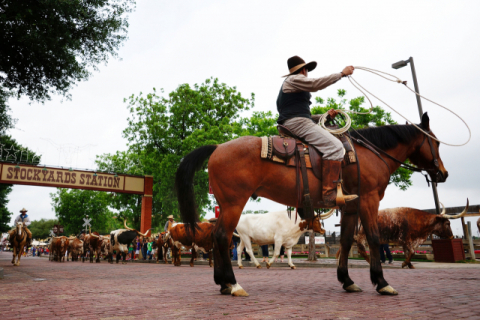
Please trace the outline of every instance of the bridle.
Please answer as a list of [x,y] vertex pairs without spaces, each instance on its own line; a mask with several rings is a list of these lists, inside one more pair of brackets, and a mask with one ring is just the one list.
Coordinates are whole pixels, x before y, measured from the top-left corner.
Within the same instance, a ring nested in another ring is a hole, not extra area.
[[[438,157],[433,145],[432,139],[428,135],[424,134],[422,142],[416,149],[418,152],[425,142],[426,139],[429,144],[431,153],[433,158],[433,164],[435,167],[435,169],[431,169],[415,167],[411,165],[405,163],[397,159],[378,147],[373,144],[360,134],[357,130],[353,129],[356,133],[365,140],[354,138],[350,135],[350,138],[354,141],[370,150],[382,160],[385,164],[391,173],[391,169],[389,165],[381,155],[381,154],[396,162],[400,164],[400,166],[409,170],[420,173],[425,176],[428,185],[432,182],[436,183],[445,181],[444,176],[442,172],[439,168],[439,164]],[[423,173],[423,171],[429,173],[431,177],[435,177],[434,181],[428,179],[428,175]],[[430,136],[434,133],[430,130],[426,131]]]

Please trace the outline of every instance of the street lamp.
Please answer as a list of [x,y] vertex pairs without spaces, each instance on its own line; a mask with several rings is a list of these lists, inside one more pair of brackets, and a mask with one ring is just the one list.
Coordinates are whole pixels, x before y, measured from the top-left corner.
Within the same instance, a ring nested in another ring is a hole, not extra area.
[[[418,85],[415,68],[414,64],[413,57],[411,57],[407,60],[402,60],[392,64],[392,68],[397,69],[407,66],[408,63],[410,63],[415,91],[417,92],[416,97],[418,108],[420,119],[420,123],[422,118],[423,112],[421,101],[419,94],[419,90]],[[436,212],[439,216],[440,212],[440,209],[436,182],[432,182],[432,187],[434,198],[435,205],[436,209]],[[430,140],[432,138],[428,137],[426,137]]]

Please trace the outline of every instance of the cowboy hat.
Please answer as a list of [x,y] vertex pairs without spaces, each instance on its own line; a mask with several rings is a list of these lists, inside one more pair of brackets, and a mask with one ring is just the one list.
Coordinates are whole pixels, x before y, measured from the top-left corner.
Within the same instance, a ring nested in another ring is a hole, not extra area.
[[21,211],[20,209],[20,212],[27,212],[27,211],[24,207]]
[[304,66],[308,71],[311,71],[315,69],[317,65],[317,62],[313,61],[306,63],[303,59],[298,56],[293,56],[287,60],[287,63],[289,70],[290,73],[282,77],[286,77],[295,74],[299,73]]
[[166,218],[169,219],[174,219],[173,215],[170,215]]

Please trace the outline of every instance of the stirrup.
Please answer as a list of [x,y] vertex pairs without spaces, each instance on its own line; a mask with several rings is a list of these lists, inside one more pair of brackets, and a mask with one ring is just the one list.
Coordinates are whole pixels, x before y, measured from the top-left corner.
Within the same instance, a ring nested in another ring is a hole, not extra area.
[[337,187],[336,204],[339,207],[344,206],[346,202],[351,201],[352,201],[358,198],[358,195],[346,195],[346,197],[343,193],[342,186],[342,179],[340,179],[336,181],[333,181],[337,183]]

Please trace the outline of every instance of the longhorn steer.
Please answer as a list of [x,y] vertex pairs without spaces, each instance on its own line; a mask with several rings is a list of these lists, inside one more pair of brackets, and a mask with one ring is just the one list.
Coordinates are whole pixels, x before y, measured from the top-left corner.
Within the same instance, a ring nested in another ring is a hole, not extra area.
[[196,257],[196,252],[201,251],[208,254],[209,262],[209,266],[213,267],[212,257],[213,259],[213,245],[212,232],[214,228],[214,225],[208,222],[198,223],[199,229],[195,231],[195,238],[193,238],[191,231],[187,232],[183,223],[177,223],[170,228],[165,238],[167,242],[170,238],[173,242],[172,251],[172,259],[175,266],[181,266],[181,250],[182,246],[188,249],[192,248],[192,255],[190,265],[191,267],[195,266],[193,262]]
[[[122,264],[126,263],[126,255],[128,251],[129,246],[138,235],[146,237],[150,229],[143,234],[136,230],[128,227],[126,224],[126,220],[124,220],[125,229],[121,229],[115,230],[110,233],[110,256],[113,256],[113,251],[116,250],[116,263],[118,263],[120,258],[120,254],[122,254],[123,258]],[[113,264],[113,259],[108,261]]]
[[[288,264],[292,270],[296,268],[291,259],[292,248],[298,241],[301,235],[310,230],[307,229],[307,221],[303,221],[292,216],[289,218],[287,211],[278,211],[259,215],[255,214],[251,214],[241,215],[236,230],[241,240],[237,249],[238,257],[238,265],[241,270],[243,267],[241,256],[244,246],[247,252],[253,260],[257,268],[261,268],[260,264],[256,259],[253,253],[252,246],[252,241],[260,245],[275,244],[274,256],[266,263],[268,269],[278,256],[282,245],[284,246],[287,252]],[[321,225],[320,219],[327,219],[334,213],[333,209],[328,212],[315,217],[313,221],[313,231],[323,234],[325,231]]]
[[[170,244],[170,243],[174,244],[173,243],[171,238],[167,240],[165,239],[166,233],[167,232],[164,232],[160,233],[158,238],[156,242],[157,250],[157,263],[159,263],[160,257],[161,255],[165,264],[168,264],[167,256],[167,251]],[[159,254],[162,253],[162,255]]]
[[[430,234],[434,234],[442,238],[453,239],[453,234],[450,225],[450,219],[454,219],[462,217],[468,212],[469,203],[468,198],[466,207],[462,213],[455,215],[449,215],[445,214],[445,207],[440,215],[430,213],[416,209],[403,207],[399,208],[380,210],[378,213],[378,226],[380,234],[380,243],[394,243],[403,246],[405,256],[405,260],[402,264],[403,269],[406,265],[411,269],[415,268],[410,262],[415,250],[419,245],[423,244]],[[365,246],[367,242],[363,226],[361,226],[355,240],[357,241],[358,251],[369,263],[370,261],[369,257],[366,253]]]
[[[104,237],[100,235],[96,232],[91,233],[91,230],[89,230],[89,235],[85,235],[84,246],[84,251],[85,253],[88,248],[90,257],[90,262],[93,263],[93,257],[95,253],[96,259],[96,263],[100,263],[101,248]],[[84,257],[82,257],[82,262],[84,262]]]
[[72,258],[72,261],[78,261],[78,255],[83,255],[83,241],[79,239],[76,237],[70,237],[69,240],[68,251]]
[[59,237],[53,237],[51,244],[52,251],[53,255],[53,259],[54,261],[65,262],[65,254],[69,246],[70,239],[65,236],[61,236]]

